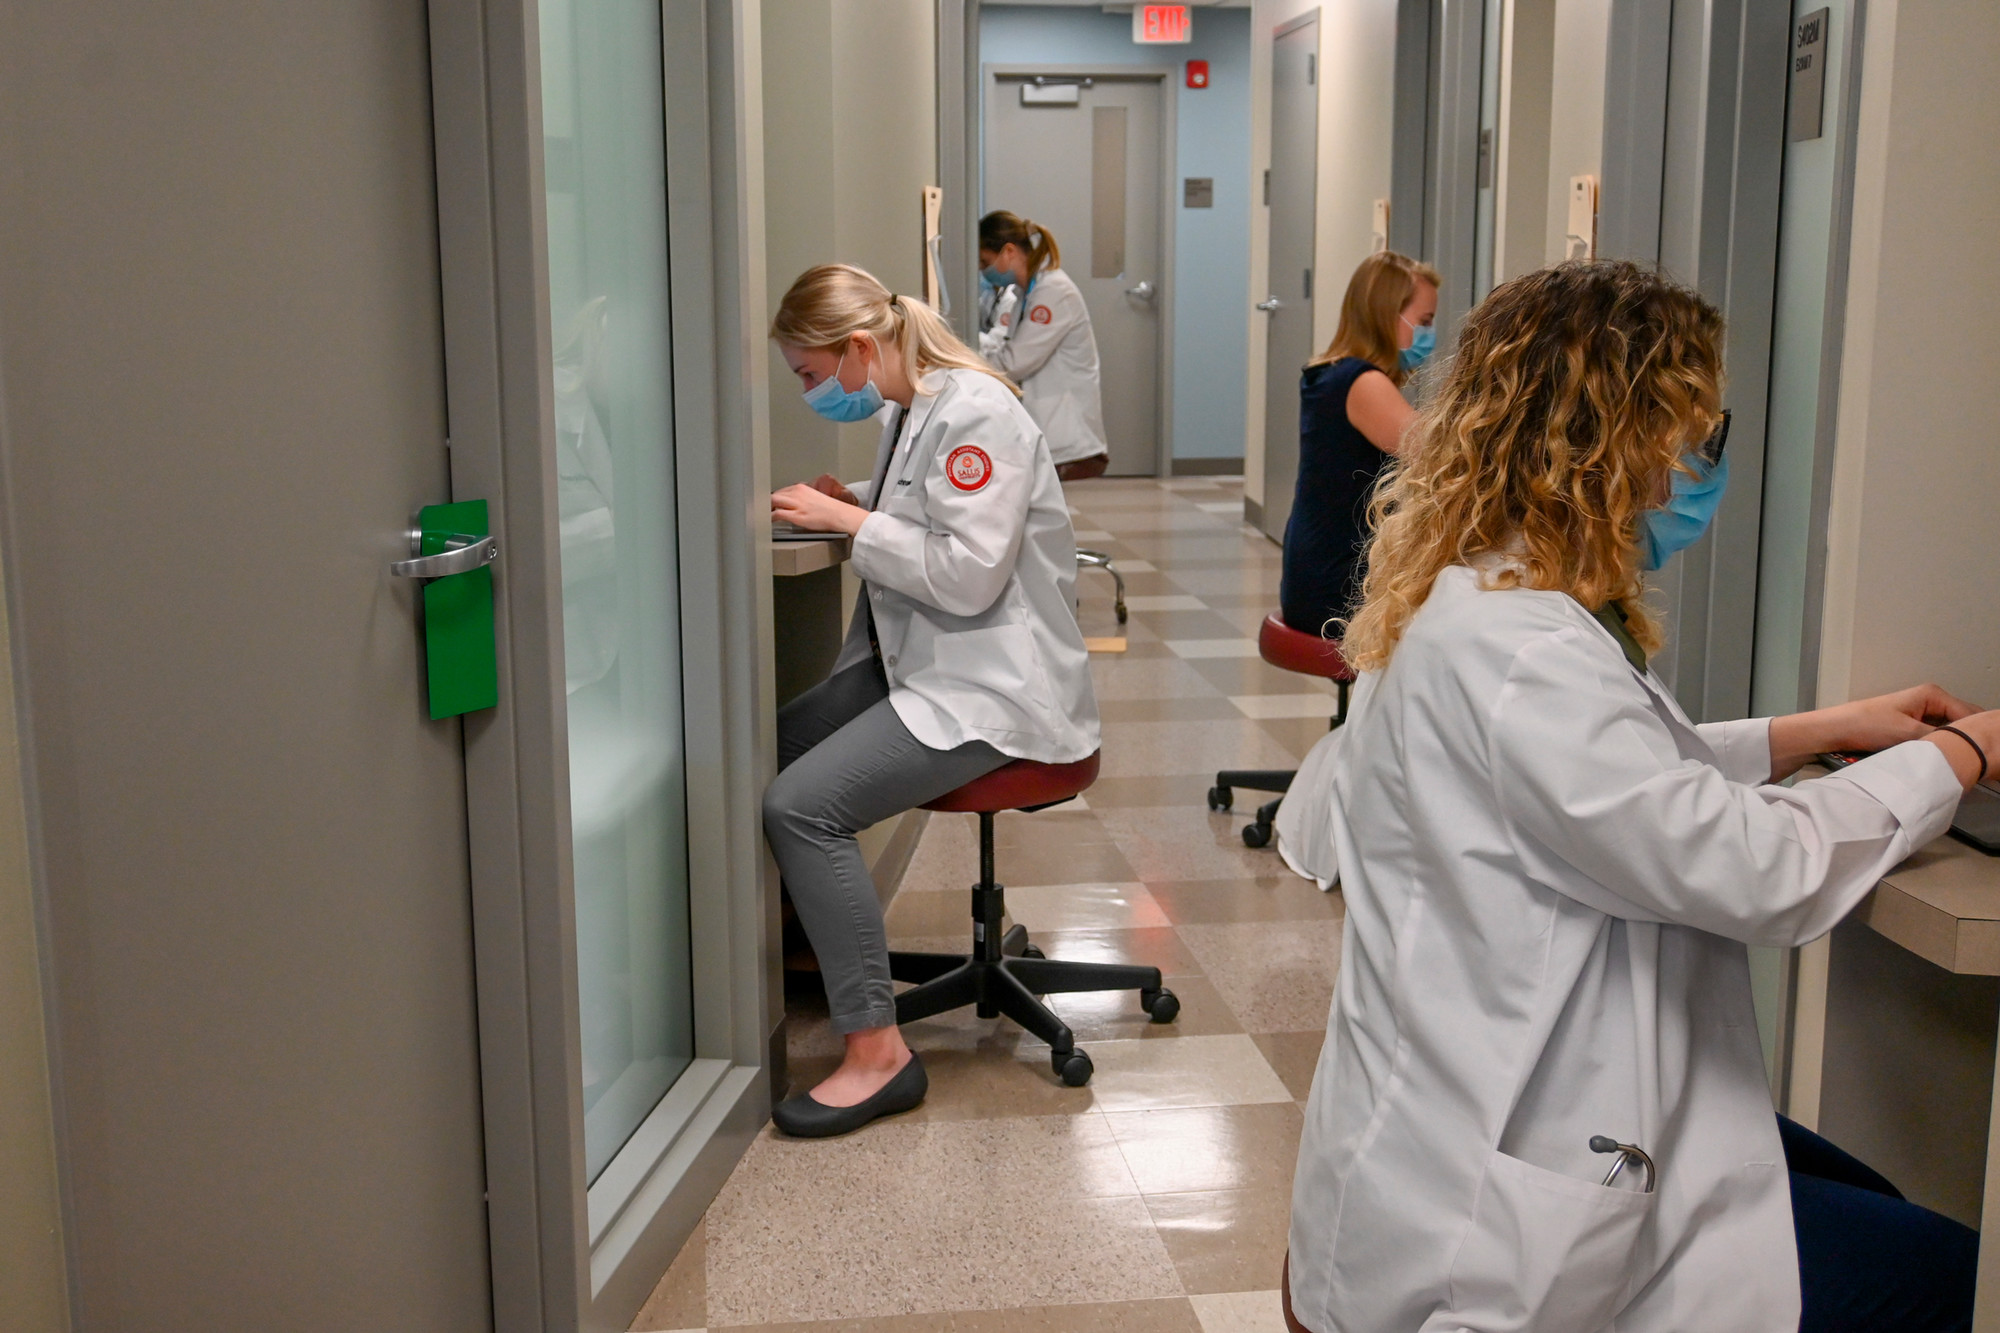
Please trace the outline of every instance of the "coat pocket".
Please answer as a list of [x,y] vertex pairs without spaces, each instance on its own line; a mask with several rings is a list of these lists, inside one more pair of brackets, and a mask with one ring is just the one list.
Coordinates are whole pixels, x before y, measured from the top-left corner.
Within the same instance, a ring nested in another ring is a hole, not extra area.
[[1025,625],[1009,624],[939,634],[933,644],[934,669],[940,684],[952,691],[953,711],[961,722],[979,730],[1042,733],[1048,729],[1049,690],[1040,665],[1032,632]]
[[1494,1150],[1490,1156],[1473,1223],[1451,1271],[1451,1312],[1425,1327],[1477,1333],[1530,1329],[1538,1333],[1594,1333],[1610,1324],[1630,1296],[1636,1240],[1653,1207],[1655,1195],[1607,1187],[1565,1176]]

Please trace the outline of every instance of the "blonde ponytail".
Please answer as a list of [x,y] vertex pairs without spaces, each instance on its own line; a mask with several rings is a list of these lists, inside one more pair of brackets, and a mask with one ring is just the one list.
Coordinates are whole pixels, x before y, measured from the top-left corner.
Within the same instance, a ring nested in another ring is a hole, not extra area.
[[999,210],[985,215],[979,223],[979,246],[983,250],[996,252],[1006,245],[1013,244],[1027,256],[1026,280],[1031,284],[1041,272],[1061,267],[1059,247],[1054,237],[1045,227],[1007,211]]
[[837,350],[856,333],[869,333],[882,347],[894,346],[913,384],[929,372],[942,369],[974,370],[995,377],[1018,396],[1020,391],[1010,378],[993,369],[959,340],[939,314],[922,301],[894,294],[868,272],[848,264],[827,264],[806,270],[787,291],[773,320],[769,336],[777,342],[800,349]]

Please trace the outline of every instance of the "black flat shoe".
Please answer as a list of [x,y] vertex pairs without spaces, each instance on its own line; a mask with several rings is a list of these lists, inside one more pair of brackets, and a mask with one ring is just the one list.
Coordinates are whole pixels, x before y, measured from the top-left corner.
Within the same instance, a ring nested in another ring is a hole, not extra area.
[[788,1136],[806,1138],[823,1138],[848,1134],[879,1118],[911,1110],[922,1103],[928,1091],[928,1078],[920,1058],[912,1050],[910,1060],[876,1094],[853,1106],[836,1107],[817,1102],[807,1092],[778,1103],[773,1109],[772,1118],[776,1127]]

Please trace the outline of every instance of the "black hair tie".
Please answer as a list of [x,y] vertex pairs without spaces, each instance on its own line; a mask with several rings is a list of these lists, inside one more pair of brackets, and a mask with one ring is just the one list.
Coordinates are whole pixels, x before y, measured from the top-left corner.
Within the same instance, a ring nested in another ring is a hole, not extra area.
[[1980,764],[1979,777],[1976,781],[1983,781],[1990,769],[1986,753],[1980,745],[1971,736],[1953,725],[1943,725],[1936,728],[1936,731],[1947,732],[1957,737],[1973,748]]

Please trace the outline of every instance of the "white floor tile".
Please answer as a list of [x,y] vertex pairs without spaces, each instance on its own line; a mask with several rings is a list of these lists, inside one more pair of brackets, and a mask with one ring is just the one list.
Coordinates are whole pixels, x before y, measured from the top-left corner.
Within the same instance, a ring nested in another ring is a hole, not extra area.
[[1099,543],[1116,541],[1116,536],[1112,532],[1096,529],[1074,529],[1073,534],[1074,539],[1079,543],[1092,542]]
[[1228,515],[1240,515],[1242,511],[1242,503],[1239,499],[1230,501],[1206,502],[1198,502],[1195,507],[1205,512]]
[[1287,1333],[1280,1295],[1275,1289],[1270,1291],[1196,1295],[1189,1297],[1204,1333]]
[[1249,718],[1261,720],[1318,717],[1331,718],[1338,704],[1331,691],[1325,692],[1279,695],[1230,696],[1232,703]]
[[1084,1044],[1096,1070],[1090,1084],[1096,1109],[1107,1112],[1133,1110],[1289,1102],[1292,1096],[1248,1035],[1189,1036],[1167,1041],[1142,1040],[1102,1041]]
[[1179,656],[1186,659],[1205,658],[1254,658],[1260,656],[1257,641],[1249,638],[1225,639],[1166,640],[1167,646]]
[[1115,557],[1114,563],[1121,573],[1157,572],[1157,566],[1147,560],[1135,558],[1121,557]]
[[1198,597],[1186,594],[1128,595],[1127,606],[1131,611],[1195,611],[1208,609],[1205,603]]

